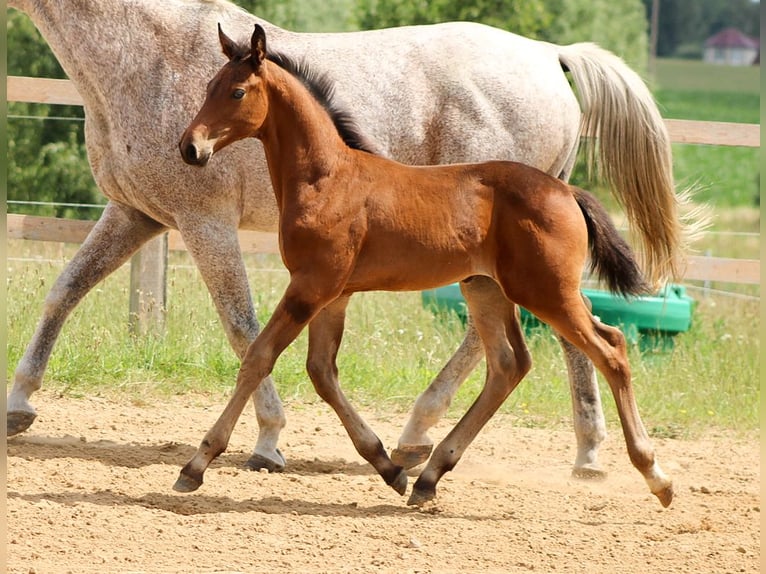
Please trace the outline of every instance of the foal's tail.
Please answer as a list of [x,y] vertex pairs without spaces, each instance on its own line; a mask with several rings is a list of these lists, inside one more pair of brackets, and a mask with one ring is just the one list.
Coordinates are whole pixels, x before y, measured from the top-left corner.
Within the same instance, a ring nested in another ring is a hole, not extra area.
[[620,236],[607,211],[591,193],[573,186],[572,190],[576,201],[584,215],[588,231],[591,270],[606,284],[609,291],[625,296],[647,294],[651,291],[627,242]]
[[559,48],[559,62],[571,73],[583,112],[581,133],[588,136],[587,159],[590,170],[595,164],[598,155],[598,171],[625,209],[631,232],[641,243],[640,255],[643,268],[649,280],[655,287],[669,279],[679,279],[683,272],[688,245],[706,225],[706,218],[699,208],[691,210],[691,189],[675,192],[672,170],[671,145],[665,125],[649,90],[640,77],[617,56],[591,43],[579,43]]

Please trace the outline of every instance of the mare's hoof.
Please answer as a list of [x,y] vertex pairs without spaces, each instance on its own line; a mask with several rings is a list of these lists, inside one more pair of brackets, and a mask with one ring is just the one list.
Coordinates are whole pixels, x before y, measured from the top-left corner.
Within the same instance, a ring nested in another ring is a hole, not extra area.
[[285,467],[286,461],[280,450],[276,448],[276,452],[280,459],[280,461],[275,461],[258,454],[253,454],[244,464],[244,468],[249,470],[258,471],[264,469],[270,473],[279,473],[284,471]]
[[406,473],[404,469],[400,469],[399,473],[397,475],[392,482],[388,483],[390,487],[394,489],[399,495],[403,496],[406,491],[408,482],[408,478]]
[[7,437],[11,437],[21,433],[29,428],[37,417],[36,413],[27,411],[11,411],[7,413]]
[[200,479],[193,478],[188,475],[184,474],[182,470],[177,480],[173,486],[173,490],[183,493],[187,493],[194,492],[202,485],[203,481]]
[[663,507],[667,508],[671,503],[674,496],[674,492],[672,483],[670,483],[665,487],[658,491],[653,493],[659,500]]
[[421,507],[436,497],[435,489],[431,490],[419,489],[415,487],[412,492],[407,502],[407,506],[416,506]]
[[415,445],[413,446],[403,446],[395,448],[391,453],[391,459],[393,463],[406,469],[411,469],[427,461],[433,449],[433,445]]
[[571,475],[573,478],[590,481],[602,481],[606,480],[608,473],[600,468],[584,466],[582,467],[577,467],[573,468]]

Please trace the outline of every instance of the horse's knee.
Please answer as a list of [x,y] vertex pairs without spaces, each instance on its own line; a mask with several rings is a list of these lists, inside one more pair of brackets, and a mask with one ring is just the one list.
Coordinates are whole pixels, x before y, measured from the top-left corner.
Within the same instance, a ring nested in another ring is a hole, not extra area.
[[335,396],[335,392],[336,386],[334,382],[337,378],[337,369],[334,364],[321,357],[309,356],[306,363],[306,370],[314,386],[315,390],[321,399],[330,404]]
[[260,332],[260,326],[254,314],[252,316],[246,317],[242,317],[238,320],[230,321],[224,321],[224,329],[231,346],[240,359],[244,359],[248,349]]
[[601,321],[594,320],[594,325],[598,335],[608,343],[612,347],[618,350],[627,350],[627,345],[625,337],[621,330],[617,328],[600,322]]
[[523,379],[529,372],[532,367],[532,358],[527,348],[525,348],[518,351],[515,357],[516,359],[517,369],[519,380]]
[[499,376],[497,381],[501,382],[503,389],[503,393],[507,396],[531,369],[532,361],[529,352],[525,349],[516,350],[509,348],[503,348],[491,354],[487,352],[487,359],[490,371]]

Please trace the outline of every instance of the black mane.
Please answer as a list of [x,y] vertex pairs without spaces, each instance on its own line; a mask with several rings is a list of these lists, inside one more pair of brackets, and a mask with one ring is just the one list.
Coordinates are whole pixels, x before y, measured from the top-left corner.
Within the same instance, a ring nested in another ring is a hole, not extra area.
[[[266,58],[300,80],[310,93],[328,113],[343,141],[351,148],[376,155],[381,155],[375,144],[361,132],[351,113],[344,109],[340,108],[334,100],[334,84],[328,74],[319,72],[313,69],[305,59],[299,61],[280,52],[268,52]],[[243,60],[251,56],[251,47],[249,42],[230,46],[233,51],[232,60]]]
[[334,84],[328,74],[319,72],[314,69],[304,60],[299,61],[279,52],[271,52],[267,54],[267,59],[274,63],[300,80],[310,93],[322,106],[329,114],[342,140],[351,148],[373,154],[378,153],[375,146],[359,129],[351,113],[344,109],[340,108],[334,100]]

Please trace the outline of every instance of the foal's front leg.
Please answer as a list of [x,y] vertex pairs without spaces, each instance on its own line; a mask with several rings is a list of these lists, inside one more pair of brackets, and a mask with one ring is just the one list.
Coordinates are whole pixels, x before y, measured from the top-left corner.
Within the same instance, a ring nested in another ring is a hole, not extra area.
[[[203,483],[203,474],[211,462],[226,449],[235,425],[250,397],[261,382],[270,374],[277,359],[283,351],[300,333],[304,327],[322,306],[324,302],[308,302],[301,298],[294,290],[291,283],[265,328],[249,346],[243,359],[238,375],[235,390],[223,412],[205,436],[192,459],[183,467],[173,489],[180,492],[191,492],[198,489]],[[300,317],[296,317],[295,309],[300,309]]]
[[[181,218],[178,223],[184,242],[192,255],[210,293],[228,339],[239,359],[243,358],[250,344],[257,336],[260,328],[255,313],[236,228],[230,223],[229,218],[217,214],[204,218],[197,217],[192,222]],[[273,473],[284,470],[285,460],[277,445],[280,433],[286,422],[283,407],[271,376],[265,378],[256,388],[253,399],[259,430],[257,440],[250,459],[245,463],[245,467],[254,470],[265,469]]]
[[388,456],[381,441],[350,404],[340,388],[336,360],[344,329],[345,313],[350,297],[341,297],[323,309],[309,324],[309,337],[307,370],[318,395],[335,410],[359,454],[372,465],[388,485],[401,495],[405,493],[407,485],[407,476],[402,467],[394,464]]

